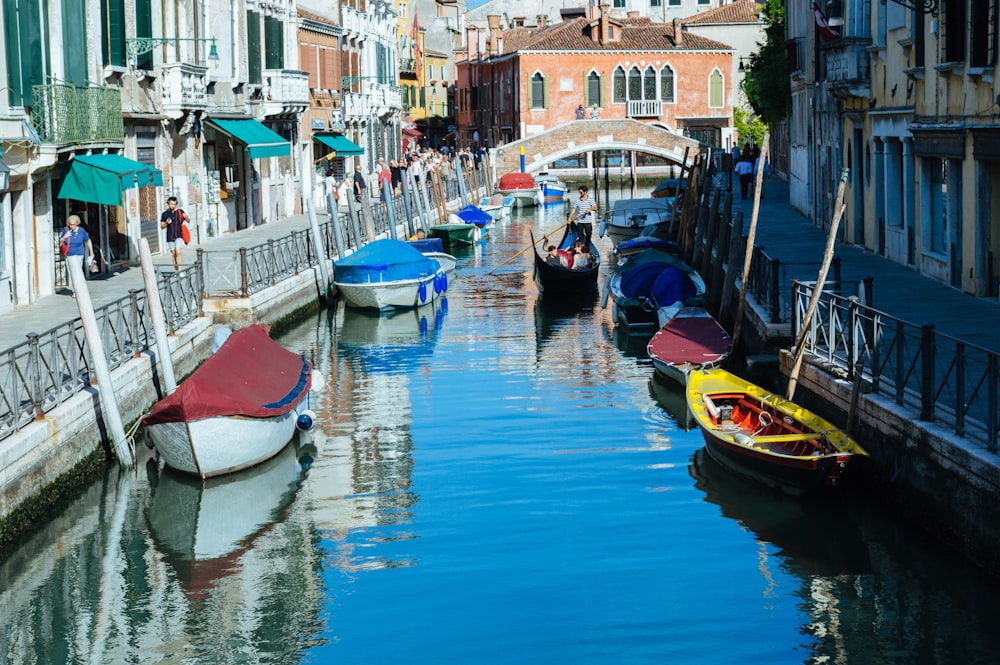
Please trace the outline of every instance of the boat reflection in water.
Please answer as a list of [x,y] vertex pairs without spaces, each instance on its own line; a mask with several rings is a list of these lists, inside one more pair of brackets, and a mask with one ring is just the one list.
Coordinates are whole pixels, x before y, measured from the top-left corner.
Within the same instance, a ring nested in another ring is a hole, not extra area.
[[669,382],[655,374],[650,377],[648,384],[650,396],[659,404],[676,426],[685,431],[690,431],[698,425],[688,408],[684,389],[675,383]]
[[[793,497],[742,478],[724,469],[702,447],[693,455],[689,471],[705,498],[756,539],[756,548],[747,548],[746,556],[755,558],[763,586],[762,604],[770,606],[789,594],[788,585],[793,585],[793,595],[801,599],[796,608],[797,631],[805,637],[798,662],[861,663],[985,663],[995,643],[996,584],[983,587],[983,576],[964,558],[915,528],[907,529],[886,514],[871,509],[872,504],[884,499],[855,492],[856,496]],[[902,538],[901,531],[914,532]]]
[[414,309],[377,313],[348,308],[344,309],[338,337],[338,350],[340,355],[359,361],[366,370],[378,373],[405,373],[423,362],[432,351],[439,331],[447,314],[448,302],[445,296],[437,302]]
[[260,537],[284,520],[301,484],[305,472],[299,458],[310,460],[310,451],[300,449],[294,440],[274,457],[249,469],[224,476],[202,480],[166,469],[157,474],[155,460],[149,460],[151,495],[146,511],[147,521],[154,544],[174,570],[184,591],[194,597],[204,597],[224,577],[240,571],[242,558],[254,547]]

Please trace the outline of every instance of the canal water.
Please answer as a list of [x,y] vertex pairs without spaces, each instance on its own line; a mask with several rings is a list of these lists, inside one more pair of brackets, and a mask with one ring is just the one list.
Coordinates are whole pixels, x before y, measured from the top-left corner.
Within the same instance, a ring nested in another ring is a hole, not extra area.
[[377,317],[336,307],[282,335],[280,343],[309,357],[327,381],[312,403],[319,425],[269,462],[249,471],[202,483],[162,470],[147,448],[135,473],[108,472],[0,563],[0,663],[498,663],[995,663],[1000,657],[996,583],[882,503],[870,489],[858,485],[824,498],[788,498],[737,479],[707,459],[678,389],[655,380],[641,340],[621,336],[597,301],[571,306],[540,302],[532,283],[530,252],[496,267],[565,218],[562,210],[523,214],[496,225],[483,245],[463,251],[446,299],[424,309]]

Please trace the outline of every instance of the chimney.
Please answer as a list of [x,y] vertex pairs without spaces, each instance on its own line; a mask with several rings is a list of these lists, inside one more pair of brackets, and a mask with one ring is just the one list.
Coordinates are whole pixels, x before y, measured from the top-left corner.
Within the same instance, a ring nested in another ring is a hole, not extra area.
[[676,16],[673,20],[674,38],[675,46],[680,47],[683,43],[683,38],[682,34],[683,32],[681,24],[681,19]]
[[497,15],[488,15],[487,18],[488,24],[488,28],[491,32],[495,30],[500,31],[500,26],[501,16]]
[[496,42],[496,55],[503,55],[503,50],[504,40],[503,36],[498,36]]
[[466,26],[466,40],[468,56],[468,60],[472,60],[478,58],[479,52],[479,38],[478,34],[479,30],[476,26]]
[[634,19],[639,17],[640,13],[638,10],[629,10],[626,15],[628,19]]
[[600,19],[599,42],[602,44],[609,41],[609,19],[610,5],[606,3],[600,4]]
[[545,26],[544,25],[545,15],[541,14],[536,14],[536,26],[540,28]]

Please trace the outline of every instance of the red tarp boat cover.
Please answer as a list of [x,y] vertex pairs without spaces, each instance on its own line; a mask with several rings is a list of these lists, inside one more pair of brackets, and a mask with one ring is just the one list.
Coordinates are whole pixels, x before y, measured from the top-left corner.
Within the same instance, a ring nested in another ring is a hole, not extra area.
[[531,190],[535,188],[535,183],[532,175],[528,173],[516,172],[511,172],[500,177],[499,189],[504,191],[525,189],[526,190]]
[[303,357],[283,348],[269,337],[269,326],[257,324],[233,332],[216,353],[203,362],[193,374],[180,384],[175,392],[156,403],[143,422],[147,425],[170,422],[184,422],[212,417],[241,415],[255,417],[273,417],[288,413],[311,387],[311,367]]
[[732,341],[729,335],[713,317],[707,316],[677,316],[666,323],[663,328],[654,335],[647,347],[649,355],[665,363],[680,365],[687,363],[697,365],[714,362],[728,355],[732,347]]

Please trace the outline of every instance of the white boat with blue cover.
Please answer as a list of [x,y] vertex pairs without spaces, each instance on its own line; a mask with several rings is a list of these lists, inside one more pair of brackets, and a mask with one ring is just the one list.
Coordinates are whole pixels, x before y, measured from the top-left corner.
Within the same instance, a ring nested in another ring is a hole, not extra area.
[[382,311],[391,309],[416,307],[432,302],[447,290],[448,280],[446,272],[437,260],[427,257],[406,242],[392,239],[381,239],[369,243],[356,252],[334,263],[334,283],[349,305],[354,307]]
[[409,245],[417,249],[426,257],[437,260],[446,273],[454,273],[457,266],[457,258],[454,256],[445,252],[443,242],[440,238],[423,238],[408,241]]

